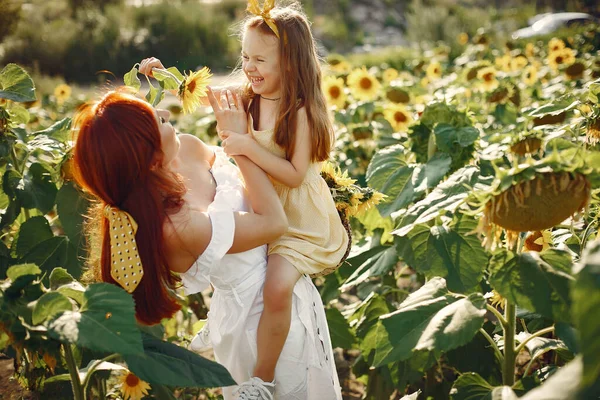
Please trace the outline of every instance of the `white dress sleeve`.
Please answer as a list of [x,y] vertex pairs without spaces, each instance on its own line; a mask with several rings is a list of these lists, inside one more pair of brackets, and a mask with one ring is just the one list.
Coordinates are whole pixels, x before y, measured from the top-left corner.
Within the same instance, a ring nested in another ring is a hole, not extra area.
[[235,229],[234,210],[238,210],[240,202],[243,202],[243,194],[240,190],[239,180],[235,175],[235,168],[222,153],[217,153],[217,158],[213,167],[213,172],[217,185],[214,199],[208,208],[207,212],[210,218],[212,228],[211,239],[207,247],[191,267],[181,277],[185,293],[187,295],[205,290],[210,284],[211,269],[217,267],[233,243]]

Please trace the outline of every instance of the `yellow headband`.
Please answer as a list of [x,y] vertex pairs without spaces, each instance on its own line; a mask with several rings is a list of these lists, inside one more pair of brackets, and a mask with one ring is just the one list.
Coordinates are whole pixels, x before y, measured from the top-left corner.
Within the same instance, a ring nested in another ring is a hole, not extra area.
[[133,292],[141,280],[144,274],[135,239],[135,234],[137,231],[137,224],[130,214],[115,207],[107,205],[104,210],[104,216],[109,220],[109,229],[111,249],[111,277],[125,289],[129,293]]
[[274,20],[270,17],[270,12],[275,6],[275,0],[264,0],[264,7],[261,9],[259,5],[259,0],[249,0],[248,2],[247,11],[255,15],[263,18],[263,19],[268,25],[278,38],[280,38],[278,29],[276,24]]

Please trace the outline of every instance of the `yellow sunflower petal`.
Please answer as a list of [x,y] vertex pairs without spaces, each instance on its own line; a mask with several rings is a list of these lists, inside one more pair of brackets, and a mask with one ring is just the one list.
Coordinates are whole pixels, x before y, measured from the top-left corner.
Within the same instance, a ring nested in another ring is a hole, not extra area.
[[181,100],[184,113],[192,113],[201,103],[201,98],[205,97],[207,93],[207,88],[210,78],[212,75],[210,71],[206,66],[201,69],[191,73],[184,78],[179,88],[178,96]]

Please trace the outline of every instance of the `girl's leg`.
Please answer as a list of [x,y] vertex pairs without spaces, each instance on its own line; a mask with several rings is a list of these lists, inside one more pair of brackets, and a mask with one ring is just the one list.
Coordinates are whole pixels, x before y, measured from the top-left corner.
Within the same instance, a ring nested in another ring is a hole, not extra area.
[[293,265],[280,255],[274,254],[269,256],[268,260],[266,278],[263,291],[264,308],[259,323],[257,333],[257,362],[253,374],[266,382],[273,382],[275,368],[290,329],[292,309],[292,296],[294,287],[301,275]]

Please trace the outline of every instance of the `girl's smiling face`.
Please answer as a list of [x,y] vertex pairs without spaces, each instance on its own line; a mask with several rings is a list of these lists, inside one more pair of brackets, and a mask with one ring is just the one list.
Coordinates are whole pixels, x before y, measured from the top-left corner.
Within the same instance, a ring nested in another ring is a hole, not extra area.
[[245,32],[242,44],[242,69],[251,83],[253,92],[264,97],[271,98],[276,98],[280,97],[280,63],[279,40],[276,36],[261,33],[258,28],[250,28]]

